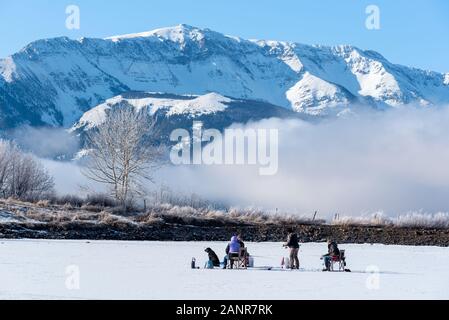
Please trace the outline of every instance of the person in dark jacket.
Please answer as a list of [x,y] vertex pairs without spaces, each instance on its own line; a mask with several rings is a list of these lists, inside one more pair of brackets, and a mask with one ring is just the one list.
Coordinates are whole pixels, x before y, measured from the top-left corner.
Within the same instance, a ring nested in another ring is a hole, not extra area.
[[240,245],[240,248],[245,248],[245,245],[243,241],[242,242],[242,238],[241,234],[238,234],[237,237],[238,241]]
[[214,267],[220,267],[220,261],[216,253],[210,248],[206,248],[205,251],[208,255],[209,259],[209,261],[211,261]]
[[284,247],[288,247],[290,251],[290,256],[289,254],[290,262],[290,268],[293,269],[299,269],[299,260],[298,256],[299,250],[299,241],[298,236],[291,227],[288,230],[288,236],[287,241],[284,245]]
[[332,257],[341,255],[340,254],[340,251],[336,242],[330,239],[329,238],[327,243],[328,245],[328,253],[324,255],[323,256],[322,258],[324,259],[325,269],[322,270],[324,271],[330,271],[330,266],[332,259]]
[[248,266],[249,264],[250,253],[249,253],[245,244],[242,239],[243,239],[241,234],[238,234],[237,236],[239,244],[240,244],[240,248],[246,249],[244,250],[245,258],[245,265]]

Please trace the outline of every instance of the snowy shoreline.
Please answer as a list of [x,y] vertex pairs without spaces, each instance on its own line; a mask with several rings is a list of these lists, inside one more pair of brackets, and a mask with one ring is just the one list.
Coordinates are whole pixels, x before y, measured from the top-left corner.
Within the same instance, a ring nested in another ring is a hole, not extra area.
[[325,242],[328,237],[332,237],[341,243],[356,244],[371,244],[449,247],[449,230],[397,228],[391,227],[347,226],[286,224],[288,225],[239,225],[207,226],[185,225],[169,223],[161,223],[149,226],[120,224],[111,225],[103,223],[77,223],[65,222],[60,224],[48,223],[23,224],[13,223],[0,223],[0,239],[73,240],[141,241],[185,242],[206,241],[227,241],[232,234],[241,233],[250,241],[262,243],[284,241],[287,230],[290,226],[294,227],[303,243]]
[[157,212],[139,213],[123,216],[108,209],[91,206],[77,208],[58,205],[42,205],[13,201],[0,201],[0,239],[48,239],[71,240],[176,241],[227,241],[233,233],[243,233],[248,241],[259,242],[284,242],[288,227],[293,227],[299,235],[301,243],[325,242],[329,236],[342,243],[377,243],[398,245],[435,246],[449,247],[449,228],[413,227],[401,227],[393,225],[331,224],[320,221],[311,221],[289,218],[279,218],[266,215],[241,213],[237,212],[227,214],[196,211],[192,208],[173,208],[159,207]]

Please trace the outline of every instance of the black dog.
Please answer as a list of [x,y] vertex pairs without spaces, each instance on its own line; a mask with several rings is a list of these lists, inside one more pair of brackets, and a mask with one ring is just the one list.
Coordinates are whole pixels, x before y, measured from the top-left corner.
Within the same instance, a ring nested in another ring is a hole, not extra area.
[[220,266],[220,262],[218,257],[216,253],[210,248],[206,248],[205,251],[207,253],[208,253],[209,260],[212,261],[214,267],[218,267]]

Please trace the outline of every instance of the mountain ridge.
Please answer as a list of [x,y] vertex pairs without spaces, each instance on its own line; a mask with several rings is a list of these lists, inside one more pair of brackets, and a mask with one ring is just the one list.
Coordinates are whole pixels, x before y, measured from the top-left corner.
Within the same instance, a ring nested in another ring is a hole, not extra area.
[[153,135],[155,142],[170,145],[170,136],[174,129],[184,129],[190,132],[194,121],[203,123],[204,127],[221,131],[236,123],[244,124],[270,118],[287,119],[300,119],[304,121],[314,121],[306,116],[285,108],[259,101],[229,98],[215,93],[210,93],[202,95],[179,95],[149,92],[133,92],[124,93],[112,98],[88,111],[70,128],[69,132],[79,137],[83,148],[86,134],[95,130],[106,121],[111,111],[120,108],[130,108],[139,113],[146,113],[155,123]]
[[88,110],[124,92],[135,91],[201,95],[211,92],[238,99],[258,100],[313,116],[335,116],[349,109],[356,109],[359,104],[377,109],[386,109],[411,104],[422,106],[429,106],[449,103],[449,73],[441,73],[413,68],[391,63],[379,53],[347,45],[336,46],[306,45],[292,42],[268,40],[251,40],[225,35],[218,32],[186,25],[173,26],[140,33],[109,37],[104,39],[86,38],[75,40],[64,37],[38,40],[31,43],[18,52],[0,61],[0,126],[8,128],[27,124],[37,126],[45,125],[70,127]]

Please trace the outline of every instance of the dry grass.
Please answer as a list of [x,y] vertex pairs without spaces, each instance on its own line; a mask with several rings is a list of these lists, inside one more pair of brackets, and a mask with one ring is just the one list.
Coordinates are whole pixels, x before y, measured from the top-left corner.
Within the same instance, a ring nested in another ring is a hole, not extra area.
[[[99,205],[85,204],[81,206],[75,206],[69,203],[58,205],[51,202],[42,200],[34,204],[12,199],[0,200],[0,211],[9,213],[23,224],[42,223],[62,224],[66,223],[95,224],[102,224],[116,227],[131,226],[142,226],[155,225],[166,222],[176,224],[199,225],[217,225],[215,226],[238,224],[262,225],[267,224],[326,224],[325,220],[312,220],[311,218],[283,213],[272,214],[256,209],[246,209],[232,208],[228,210],[217,210],[207,207],[197,208],[167,204],[163,204],[152,206],[144,213],[137,213],[123,215],[120,208],[106,207]],[[449,213],[438,213],[433,215],[420,212],[413,212],[393,218],[388,217],[380,212],[368,216],[357,217],[343,216],[328,222],[332,225],[339,226],[378,226],[383,227],[387,226],[417,228],[426,228],[449,229]]]
[[48,200],[40,200],[35,204],[39,207],[43,207],[44,208],[49,207],[50,203],[50,201]]
[[227,224],[310,224],[314,223],[319,224],[325,222],[321,220],[317,221],[313,221],[309,218],[283,214],[269,214],[257,209],[244,209],[232,208],[228,211],[222,210],[216,210],[209,208],[194,208],[187,206],[179,206],[168,204],[162,204],[160,205],[151,207],[146,214],[140,216],[139,221],[144,221],[150,219],[156,219],[181,223],[186,224],[192,224],[199,223],[204,224],[210,223],[226,225]]
[[387,226],[394,225],[394,221],[387,217],[381,212],[378,212],[368,216],[360,216],[356,217],[352,216],[347,216],[339,217],[331,221],[331,225],[346,226],[352,226],[350,225],[359,226]]
[[348,226],[352,225],[357,226],[379,226],[384,227],[391,226],[405,228],[416,228],[439,229],[449,229],[449,213],[441,213],[431,214],[420,212],[412,212],[394,217],[394,218],[386,216],[380,211],[369,216],[357,217],[346,216],[335,219],[330,223],[333,225],[344,226]]

